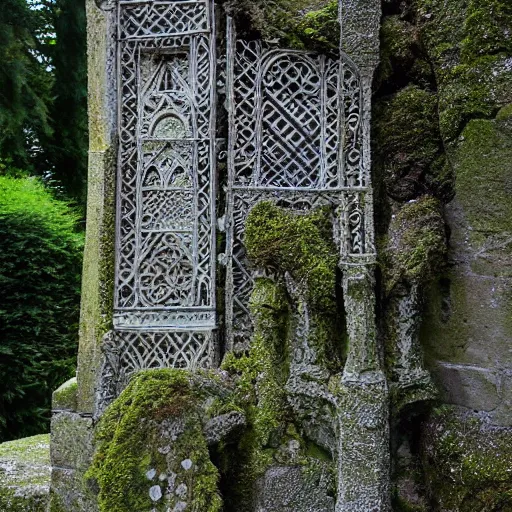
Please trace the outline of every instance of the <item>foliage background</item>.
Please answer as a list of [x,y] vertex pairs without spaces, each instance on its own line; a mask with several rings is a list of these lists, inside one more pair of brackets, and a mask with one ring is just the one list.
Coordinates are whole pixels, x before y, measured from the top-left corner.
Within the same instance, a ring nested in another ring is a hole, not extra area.
[[0,442],[49,430],[51,392],[75,372],[78,334],[79,294],[86,190],[87,108],[85,0],[3,0],[0,12]]

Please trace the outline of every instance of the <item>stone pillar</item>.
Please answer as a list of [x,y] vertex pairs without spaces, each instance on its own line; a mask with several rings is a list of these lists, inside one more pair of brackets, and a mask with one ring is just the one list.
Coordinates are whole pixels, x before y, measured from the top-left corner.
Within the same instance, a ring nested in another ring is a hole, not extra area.
[[372,265],[364,266],[345,266],[343,282],[349,341],[349,349],[346,365],[337,391],[338,403],[339,436],[338,447],[338,496],[336,512],[383,512],[391,510],[390,505],[389,395],[385,375],[381,368],[379,353],[376,341],[375,308],[375,298]]
[[89,133],[90,140],[86,240],[84,258],[78,365],[78,412],[92,414],[94,410],[96,380],[101,362],[101,342],[106,333],[110,330],[112,322],[114,269],[115,211],[115,186],[117,145],[116,126],[116,55],[115,44],[116,28],[114,10],[99,8],[94,0],[87,0],[88,47]]
[[360,82],[362,107],[362,118],[358,120],[362,134],[362,159],[363,177],[360,184],[362,191],[358,200],[348,205],[346,216],[342,221],[341,267],[343,271],[343,284],[349,343],[346,365],[337,390],[339,431],[338,452],[338,493],[336,507],[336,512],[386,512],[391,510],[390,493],[389,404],[389,394],[386,380],[381,364],[381,352],[377,345],[375,311],[375,297],[373,271],[375,259],[371,173],[370,133],[371,111],[371,95],[373,74],[379,60],[379,36],[381,9],[379,0],[340,0],[339,15],[341,31],[340,46],[341,52],[349,56],[358,68]]

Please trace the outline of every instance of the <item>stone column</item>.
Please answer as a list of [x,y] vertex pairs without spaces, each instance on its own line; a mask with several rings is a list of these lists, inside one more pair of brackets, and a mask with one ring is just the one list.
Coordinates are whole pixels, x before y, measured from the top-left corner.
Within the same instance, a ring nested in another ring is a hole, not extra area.
[[389,395],[385,376],[381,368],[379,353],[376,341],[375,308],[375,298],[373,276],[373,267],[369,265],[360,266],[344,266],[343,286],[349,341],[348,357],[340,383],[337,390],[339,431],[338,452],[338,497],[336,507],[336,512],[385,512],[390,510]]
[[339,432],[338,449],[338,491],[336,512],[387,512],[391,510],[390,495],[389,402],[388,386],[381,364],[381,352],[377,345],[375,311],[374,269],[375,251],[373,244],[373,210],[372,206],[370,136],[372,79],[379,59],[379,36],[381,9],[379,0],[340,0],[339,17],[341,30],[340,49],[352,59],[359,71],[362,106],[361,130],[362,134],[362,171],[361,184],[364,207],[359,208],[357,220],[345,219],[344,236],[349,241],[342,245],[341,266],[343,273],[343,285],[349,344],[346,364],[337,388]]

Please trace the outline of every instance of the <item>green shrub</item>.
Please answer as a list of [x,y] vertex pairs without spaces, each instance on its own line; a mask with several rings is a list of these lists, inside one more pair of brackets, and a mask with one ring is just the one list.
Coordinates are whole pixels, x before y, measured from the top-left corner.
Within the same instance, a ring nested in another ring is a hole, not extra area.
[[77,346],[77,332],[79,313],[79,293],[83,237],[76,229],[78,217],[68,205],[53,198],[40,182],[32,178],[19,179],[0,175],[0,441],[39,433],[48,429],[51,391],[74,374]]

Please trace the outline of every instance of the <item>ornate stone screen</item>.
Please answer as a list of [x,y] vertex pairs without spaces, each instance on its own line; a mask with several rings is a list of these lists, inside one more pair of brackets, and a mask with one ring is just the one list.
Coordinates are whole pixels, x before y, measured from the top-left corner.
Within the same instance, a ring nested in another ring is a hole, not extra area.
[[321,55],[272,48],[259,41],[237,41],[234,24],[230,21],[228,39],[228,99],[230,128],[228,154],[229,181],[228,186],[227,260],[228,266],[226,311],[228,348],[246,347],[252,330],[248,304],[253,284],[250,266],[246,258],[243,243],[244,223],[250,208],[261,200],[273,200],[279,205],[298,210],[307,210],[323,204],[332,204],[338,212],[335,238],[339,241],[342,262],[363,263],[374,253],[372,207],[369,173],[363,152],[362,89],[357,68],[344,54],[338,61]]
[[212,7],[209,1],[122,1],[118,1],[119,132],[118,201],[114,332],[109,353],[120,373],[118,381],[138,369],[164,366],[181,367],[212,366],[215,358],[213,331],[215,327],[215,246],[214,242],[215,182],[214,156],[215,108],[214,102],[215,64]]

